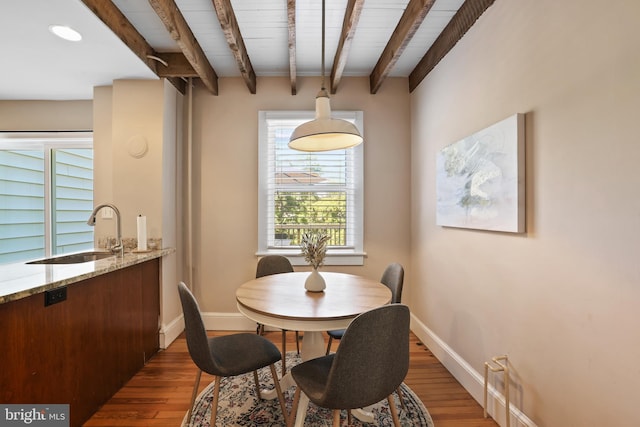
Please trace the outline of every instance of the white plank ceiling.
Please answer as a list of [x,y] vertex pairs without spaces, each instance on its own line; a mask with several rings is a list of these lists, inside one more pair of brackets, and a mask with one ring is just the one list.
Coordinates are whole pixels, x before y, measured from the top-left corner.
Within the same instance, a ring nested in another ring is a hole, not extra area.
[[[0,99],[91,99],[94,86],[107,85],[115,79],[126,78],[154,79],[158,76],[88,8],[82,0],[0,0],[0,36],[3,40],[4,65],[0,69]],[[257,76],[290,76],[288,40],[287,0],[230,0],[252,67]],[[346,61],[343,76],[367,76],[371,74],[408,5],[410,0],[365,0]],[[219,77],[241,76],[239,66],[221,28],[212,0],[162,0],[161,3],[175,3],[189,26],[212,68]],[[297,76],[318,76],[321,70],[321,0],[297,0],[295,7],[295,65]],[[423,21],[388,74],[393,77],[408,77],[461,6],[465,0],[436,0]],[[181,53],[181,49],[147,0],[101,0],[106,3],[112,1],[156,53],[170,52]],[[348,0],[326,0],[326,35],[325,74],[329,75],[341,34]],[[83,41],[75,43],[59,40],[48,32],[48,26],[53,24],[70,25],[84,35]]]

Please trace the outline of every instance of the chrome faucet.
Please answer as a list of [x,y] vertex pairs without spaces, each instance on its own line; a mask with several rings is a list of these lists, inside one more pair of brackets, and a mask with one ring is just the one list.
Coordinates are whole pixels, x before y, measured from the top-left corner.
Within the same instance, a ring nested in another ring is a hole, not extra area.
[[87,222],[88,226],[95,226],[96,221],[96,217],[99,210],[106,207],[111,208],[115,212],[116,218],[116,228],[117,232],[115,244],[110,248],[111,253],[119,253],[122,258],[124,255],[124,247],[122,242],[121,231],[121,220],[120,213],[116,206],[112,204],[104,203],[106,204],[101,204],[95,207],[92,213]]

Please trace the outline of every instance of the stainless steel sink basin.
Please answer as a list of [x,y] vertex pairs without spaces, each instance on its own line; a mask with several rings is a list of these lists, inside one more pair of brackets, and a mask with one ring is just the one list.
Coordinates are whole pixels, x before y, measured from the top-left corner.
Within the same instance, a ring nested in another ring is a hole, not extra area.
[[60,256],[33,261],[26,263],[29,264],[71,264],[88,262],[116,256],[109,252],[91,251],[85,252]]

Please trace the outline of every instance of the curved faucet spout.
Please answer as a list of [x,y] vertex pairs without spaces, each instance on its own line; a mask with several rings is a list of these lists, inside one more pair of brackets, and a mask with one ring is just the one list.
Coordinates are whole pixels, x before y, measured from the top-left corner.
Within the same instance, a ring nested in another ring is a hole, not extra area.
[[87,224],[91,226],[95,226],[97,214],[101,209],[106,207],[110,208],[115,212],[116,218],[116,240],[115,244],[109,249],[113,253],[118,253],[119,251],[121,258],[124,254],[124,247],[122,242],[121,231],[121,218],[120,213],[118,209],[115,205],[107,203],[99,205],[95,207],[90,216],[87,222]]

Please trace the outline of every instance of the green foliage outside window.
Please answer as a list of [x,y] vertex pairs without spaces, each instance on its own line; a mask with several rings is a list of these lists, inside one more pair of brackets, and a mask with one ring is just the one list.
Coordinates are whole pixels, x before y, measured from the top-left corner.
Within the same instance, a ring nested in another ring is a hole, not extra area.
[[334,246],[344,246],[346,242],[346,230],[347,208],[346,194],[342,192],[330,192],[326,193],[310,192],[277,191],[275,195],[275,234],[281,238],[285,235],[291,240],[290,245],[300,245],[302,234],[322,232],[330,236],[329,245]]

